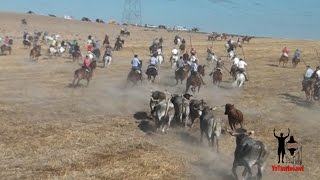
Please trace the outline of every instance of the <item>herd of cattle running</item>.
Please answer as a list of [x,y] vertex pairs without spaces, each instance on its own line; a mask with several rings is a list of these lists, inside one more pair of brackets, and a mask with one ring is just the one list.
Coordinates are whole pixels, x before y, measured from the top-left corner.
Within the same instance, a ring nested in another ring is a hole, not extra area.
[[[214,114],[214,110],[221,107],[211,107],[203,100],[194,99],[192,95],[188,93],[188,81],[187,83],[187,91],[183,94],[171,94],[166,91],[153,91],[150,98],[150,113],[155,123],[156,128],[162,133],[166,133],[172,122],[185,127],[189,126],[192,128],[196,119],[200,119],[200,128],[201,136],[200,140],[202,143],[203,135],[205,135],[211,147],[216,146],[217,152],[219,152],[219,139],[223,129],[221,119]],[[226,128],[226,131],[231,135],[236,137],[236,146],[232,171],[235,178],[238,179],[236,171],[238,166],[244,166],[243,177],[253,176],[252,169],[255,164],[258,168],[257,178],[261,180],[263,172],[269,152],[266,146],[260,141],[254,139],[249,136],[255,132],[247,131],[243,126],[244,117],[241,111],[232,104],[226,104],[224,113],[228,118],[229,125],[231,129]],[[73,85],[78,84],[81,79],[87,79],[87,86],[97,65],[97,61],[100,57],[100,50],[98,51],[93,51],[93,57],[90,66],[90,73],[83,68],[76,69],[74,76]],[[69,48],[69,52],[73,59],[82,59],[82,54],[74,49],[74,44],[68,42],[54,46],[49,46],[57,51],[48,50],[48,55],[60,55]],[[131,34],[126,30],[122,29],[113,49],[114,50],[120,50],[125,41],[119,36],[127,36]],[[36,43],[30,51],[30,58],[36,60],[41,54],[41,45]],[[31,47],[31,42],[35,39],[40,39],[41,33],[23,40],[24,47]],[[132,81],[135,83],[141,79],[141,75],[131,71],[128,76],[128,81]],[[160,38],[159,42],[152,44],[149,49],[150,53],[154,53],[160,46],[163,40]],[[183,38],[181,42],[176,36],[174,41],[175,45],[180,43],[180,50],[185,52],[185,42]],[[187,76],[188,72],[182,71],[181,78],[179,76],[179,71],[175,71],[177,83],[180,78],[181,82]],[[208,36],[208,40],[214,40],[218,38],[225,39],[224,35],[213,34]],[[7,51],[11,54],[12,39],[9,46],[0,47],[2,52]],[[57,40],[57,36],[51,37],[47,35],[42,37],[44,41],[53,40]],[[106,34],[103,44],[110,48],[109,44],[109,40]],[[111,58],[111,53],[106,52],[103,57],[103,61],[106,57]],[[248,41],[253,37],[246,36],[241,42]],[[111,60],[110,58],[103,63],[109,64]],[[201,73],[201,67],[198,68],[200,75]],[[178,60],[176,56],[175,62]],[[222,65],[217,64],[217,67]]]

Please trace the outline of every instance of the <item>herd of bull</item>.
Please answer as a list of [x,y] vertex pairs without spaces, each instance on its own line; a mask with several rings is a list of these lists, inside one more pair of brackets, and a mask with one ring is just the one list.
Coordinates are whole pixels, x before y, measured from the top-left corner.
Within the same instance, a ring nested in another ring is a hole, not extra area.
[[[213,112],[217,107],[211,107],[203,100],[193,99],[191,94],[171,94],[166,91],[151,91],[150,104],[151,116],[155,122],[156,129],[162,133],[166,133],[170,126],[170,125],[174,119],[177,124],[181,125],[185,127],[189,126],[192,128],[196,119],[199,118],[200,122],[200,129],[201,135],[200,140],[202,143],[203,135],[206,135],[210,147],[216,145],[217,152],[219,153],[219,139],[223,129],[221,119],[216,116]],[[235,178],[238,179],[236,171],[238,166],[245,166],[242,176],[245,179],[252,176],[252,169],[255,164],[258,168],[257,176],[256,174],[257,179],[261,179],[263,170],[269,153],[266,146],[260,141],[254,139],[249,136],[255,132],[253,131],[248,131],[243,128],[243,115],[241,111],[237,109],[231,104],[225,104],[225,113],[228,117],[228,119],[231,130],[226,128],[226,131],[231,135],[236,137],[236,148],[234,154],[234,158],[232,172]],[[239,123],[240,128],[236,128]]]

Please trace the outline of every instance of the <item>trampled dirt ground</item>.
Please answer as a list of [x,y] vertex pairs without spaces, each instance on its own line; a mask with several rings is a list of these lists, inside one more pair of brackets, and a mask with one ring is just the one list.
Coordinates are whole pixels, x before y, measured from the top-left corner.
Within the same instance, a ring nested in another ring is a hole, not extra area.
[[[30,61],[28,55],[30,50],[22,47],[22,33],[25,29],[30,32],[34,30],[60,34],[63,39],[79,39],[83,50],[88,34],[92,35],[102,43],[104,33],[108,33],[113,45],[120,30],[120,26],[66,20],[48,17],[9,13],[0,13],[0,36],[11,35],[14,39],[12,55],[0,56],[0,179],[209,179],[231,179],[231,168],[236,139],[225,134],[220,138],[221,154],[217,154],[205,143],[199,144],[200,133],[198,125],[192,129],[172,128],[168,134],[162,135],[152,132],[152,123],[145,116],[149,111],[148,105],[150,90],[167,90],[172,93],[183,93],[186,84],[175,86],[174,73],[168,61],[173,44],[173,38],[177,33],[187,40],[187,48],[190,49],[190,36],[193,45],[197,50],[201,65],[206,63],[206,47],[213,45],[216,53],[221,56],[225,56],[224,41],[209,42],[204,34],[169,32],[162,30],[151,31],[143,28],[127,27],[132,36],[126,38],[124,49],[113,53],[114,60],[110,68],[97,68],[94,76],[88,88],[69,88],[74,72],[80,66],[66,57],[49,59],[45,54],[45,45],[38,63]],[[301,48],[303,61],[314,67],[320,63],[315,50],[320,44],[319,42],[295,40],[255,38],[243,47],[247,62],[250,81],[241,89],[231,89],[231,77],[225,70],[221,88],[214,87],[209,76],[212,67],[206,67],[205,85],[194,98],[202,98],[214,106],[220,106],[231,102],[244,113],[246,129],[255,131],[254,138],[263,141],[269,148],[271,153],[264,174],[264,179],[319,179],[320,170],[318,166],[320,154],[318,133],[319,127],[319,104],[307,105],[301,87],[302,76],[306,65],[302,62],[294,70],[289,62],[286,69],[277,66],[281,51],[284,46],[289,47],[291,56],[295,48]],[[154,85],[144,81],[142,85],[131,88],[125,88],[126,77],[129,70],[133,51],[143,59],[145,71],[148,58],[148,48],[155,37],[164,37],[165,64],[160,68],[160,77]],[[302,143],[304,172],[272,172],[271,165],[277,163],[277,143],[272,134],[275,127],[278,135],[281,131],[286,133],[288,127],[297,141]],[[226,117],[223,113],[224,109],[220,108],[214,113],[223,120],[226,128]],[[27,18],[28,26],[21,25],[21,18]],[[230,68],[230,61],[224,57],[227,67]],[[240,48],[238,54],[244,56]]]

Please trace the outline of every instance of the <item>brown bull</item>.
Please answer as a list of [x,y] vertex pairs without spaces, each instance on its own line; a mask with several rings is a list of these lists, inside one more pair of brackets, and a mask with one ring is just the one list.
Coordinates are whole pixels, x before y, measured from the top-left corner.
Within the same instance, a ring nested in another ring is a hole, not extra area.
[[242,127],[243,121],[244,120],[243,115],[241,111],[235,108],[233,104],[226,104],[225,107],[225,113],[223,114],[228,115],[228,119],[230,127],[232,130],[236,130],[236,125],[239,124],[240,124],[240,125],[242,129],[243,125]]

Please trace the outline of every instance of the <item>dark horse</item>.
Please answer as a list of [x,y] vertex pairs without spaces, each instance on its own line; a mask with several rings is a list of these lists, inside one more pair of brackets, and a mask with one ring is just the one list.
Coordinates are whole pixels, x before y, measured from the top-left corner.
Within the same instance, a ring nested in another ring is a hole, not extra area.
[[73,62],[76,60],[78,60],[82,58],[82,55],[80,51],[72,51],[72,56]]
[[41,47],[42,46],[38,45],[34,47],[30,50],[29,58],[30,56],[30,60],[34,60],[38,61],[39,56],[41,56]]
[[279,58],[279,65],[280,67],[280,63],[283,62],[283,65],[281,66],[285,67],[285,66],[289,60],[289,58],[283,55]]
[[213,84],[216,85],[220,86],[220,82],[222,81],[222,70],[220,68],[216,68],[216,70],[210,73],[209,76],[212,76],[213,80]]
[[[89,65],[90,69],[90,72],[88,72],[84,67],[80,67],[82,68],[76,70],[74,73],[74,79],[72,83],[73,88],[74,87],[79,85],[80,80],[85,79],[87,80],[87,88],[89,84],[89,82],[91,79],[93,75],[93,73],[96,67],[96,61],[94,61]],[[77,83],[75,85],[75,83],[77,79]]]
[[235,65],[232,65],[230,72],[230,75],[234,78],[232,79],[236,80],[236,77],[238,69],[237,65],[233,64]]
[[[194,94],[195,92],[196,87],[198,87],[198,93],[200,89],[200,88],[203,83],[199,76],[197,75],[193,75],[191,74],[188,78],[186,84],[186,89],[185,93],[188,93],[189,87],[190,89],[190,85],[191,87],[192,85],[191,90]],[[198,68],[198,72],[201,76],[205,76],[205,65],[199,65]]]
[[175,71],[176,86],[178,84],[178,80],[180,80],[182,85],[183,80],[187,77],[191,67],[189,66],[191,65],[185,65],[184,68],[180,68]]
[[27,41],[25,38],[22,43],[23,43],[24,47],[26,47],[30,48],[31,46],[31,42],[33,41],[33,37],[31,36],[29,36]]
[[95,48],[92,52],[98,60],[99,58],[100,60],[101,53],[100,49]]
[[[157,68],[156,66],[149,66],[146,71],[146,73],[148,77],[148,81],[154,83],[156,76],[158,75]],[[152,78],[152,82],[151,80]]]
[[[133,86],[137,84],[138,80],[139,82],[140,80],[142,85],[142,75],[141,70],[139,70],[140,72],[140,73],[136,71],[132,70],[131,70],[128,75],[127,79],[127,83],[126,87],[130,81],[131,82],[133,83]],[[143,68],[142,67],[142,60],[140,60],[140,62],[139,69]]]

